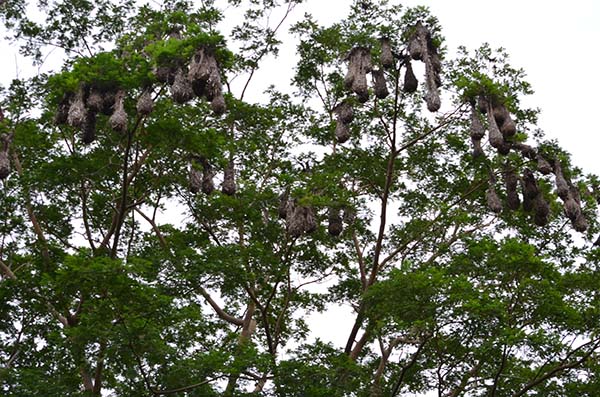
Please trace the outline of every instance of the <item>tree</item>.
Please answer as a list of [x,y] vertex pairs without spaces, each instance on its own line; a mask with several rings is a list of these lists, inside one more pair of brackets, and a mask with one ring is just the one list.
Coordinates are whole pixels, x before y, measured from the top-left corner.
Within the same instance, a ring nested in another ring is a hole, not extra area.
[[[599,251],[592,242],[600,227],[596,219],[598,179],[572,166],[570,156],[535,128],[536,111],[522,107],[520,100],[532,91],[521,71],[510,66],[507,52],[484,45],[472,53],[464,48],[453,58],[445,52],[441,26],[425,7],[407,8],[384,1],[355,1],[347,18],[331,26],[321,26],[310,16],[293,26],[298,56],[293,95],[271,86],[263,103],[249,99],[253,77],[279,52],[281,27],[301,1],[165,2],[160,7],[134,2],[63,0],[37,2],[43,18],[29,16],[25,0],[1,3],[1,17],[24,54],[41,63],[51,46],[65,51],[62,70],[28,79],[15,80],[2,94],[1,208],[0,282],[0,386],[4,396],[58,395],[321,396],[399,396],[436,392],[441,396],[593,396],[600,385],[598,358],[600,339]],[[355,310],[353,327],[339,330],[342,348],[312,338],[305,317],[309,312],[331,310],[331,305],[349,305]],[[243,13],[243,22],[228,30],[225,18]],[[328,289],[314,287],[327,279]]]

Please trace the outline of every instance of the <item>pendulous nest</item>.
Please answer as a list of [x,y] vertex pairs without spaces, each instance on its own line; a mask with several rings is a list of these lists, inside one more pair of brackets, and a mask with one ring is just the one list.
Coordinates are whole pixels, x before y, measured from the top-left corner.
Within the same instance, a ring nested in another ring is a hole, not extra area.
[[153,102],[151,92],[152,92],[151,88],[146,88],[142,93],[138,99],[136,106],[136,109],[139,115],[147,115],[151,113],[153,109]]
[[394,63],[393,57],[390,40],[387,38],[382,38],[381,41],[381,52],[380,61],[382,66],[387,69],[393,67]]
[[547,175],[553,172],[553,169],[549,162],[540,154],[538,154],[536,158],[537,160],[537,167],[538,171],[544,175]]
[[366,74],[372,71],[372,67],[370,49],[365,47],[356,47],[351,50],[346,59],[348,60],[348,70],[344,80],[345,86],[356,94],[358,99],[361,103],[365,103],[369,98],[368,88]]
[[194,96],[194,92],[192,90],[191,82],[188,77],[187,71],[184,70],[184,68],[178,68],[175,77],[174,81],[170,88],[171,94],[174,101],[179,104],[184,104],[191,100]]
[[222,185],[222,192],[227,195],[232,196],[236,193],[235,174],[235,167],[234,163],[231,159],[224,171],[224,177]]
[[5,148],[6,149],[0,150],[0,179],[2,180],[6,178],[7,178],[10,173],[11,170],[9,157],[8,152],[9,151]]
[[112,114],[109,119],[110,126],[114,130],[123,133],[127,131],[127,123],[128,125],[127,114],[124,108],[125,93],[120,89],[115,96],[114,110]]
[[338,236],[342,233],[343,229],[343,223],[339,208],[330,207],[328,210],[328,233],[332,236]]
[[412,93],[416,91],[418,87],[418,81],[414,73],[410,60],[407,59],[405,65],[406,69],[404,77],[403,87],[403,91],[407,93]]
[[512,210],[518,210],[520,206],[520,200],[517,189],[519,181],[514,169],[507,164],[503,171],[503,176],[506,190],[507,194],[507,206]]
[[388,90],[384,72],[383,69],[372,70],[373,83],[375,95],[378,99],[382,99],[386,98],[389,94],[389,90]]
[[86,116],[84,124],[82,130],[82,142],[85,144],[90,144],[95,140],[96,136],[96,125],[97,117],[95,112],[88,110]]
[[84,125],[86,115],[85,100],[85,89],[81,86],[70,105],[67,118],[68,124],[76,128],[80,128]]
[[348,124],[352,122],[354,118],[354,113],[352,105],[347,101],[343,101],[336,106],[333,110],[337,117],[337,121],[346,124]]
[[471,106],[470,123],[470,134],[471,138],[475,139],[480,140],[485,136],[485,129],[481,120],[479,117],[478,113],[474,106]]
[[196,194],[201,190],[202,184],[202,175],[201,171],[197,169],[194,165],[194,161],[193,160],[190,164],[189,169],[189,188],[191,193]]

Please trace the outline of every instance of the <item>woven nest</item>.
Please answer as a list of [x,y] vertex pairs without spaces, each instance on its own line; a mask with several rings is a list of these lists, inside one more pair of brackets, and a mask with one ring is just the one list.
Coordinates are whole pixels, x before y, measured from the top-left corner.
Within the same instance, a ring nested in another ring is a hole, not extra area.
[[58,105],[57,110],[54,117],[54,123],[57,125],[61,125],[67,123],[68,119],[69,110],[71,106],[71,101],[73,97],[73,93],[65,93],[61,99]]
[[498,196],[494,186],[496,181],[495,176],[490,171],[488,186],[486,193],[486,201],[488,206],[490,210],[496,213],[500,213],[502,210],[502,202]]
[[533,173],[530,169],[526,168],[523,172],[522,180],[523,184],[523,196],[529,199],[535,199],[540,193],[540,191],[537,182]]
[[517,210],[520,206],[520,200],[518,192],[518,177],[514,171],[513,167],[506,166],[503,172],[503,176],[507,194],[507,206],[512,210]]
[[305,230],[305,218],[304,207],[296,206],[294,202],[290,201],[287,206],[286,225],[286,229],[288,234],[292,237],[296,238],[301,236]]
[[190,192],[194,194],[198,193],[201,189],[202,185],[202,173],[196,168],[195,167],[193,162],[191,162],[189,168],[189,186]]
[[201,189],[204,194],[209,195],[215,190],[214,182],[213,180],[214,176],[214,172],[211,165],[207,161],[203,161],[202,166],[203,166],[202,179]]
[[103,107],[103,101],[102,92],[95,88],[91,88],[87,97],[86,102],[86,106],[89,111],[97,113],[101,111]]
[[343,225],[342,218],[340,214],[340,209],[336,208],[330,207],[328,211],[328,233],[332,236],[338,236],[342,233],[343,229]]
[[538,194],[533,201],[534,217],[534,223],[539,226],[545,226],[548,222],[550,210],[549,204],[547,202],[544,198],[542,194]]
[[278,215],[280,219],[286,219],[287,215],[289,200],[289,190],[287,189],[279,196]]
[[505,121],[509,118],[508,111],[504,105],[499,104],[492,107],[492,112],[497,125],[502,126]]
[[370,51],[367,47],[356,47],[351,50],[346,59],[348,60],[348,70],[344,80],[345,88],[352,90],[357,95],[358,99],[361,103],[365,103],[369,98],[366,74],[372,71],[372,67]]
[[86,112],[84,97],[85,95],[85,90],[82,88],[80,88],[75,95],[73,100],[70,105],[67,118],[68,124],[76,128],[81,128],[85,122]]
[[553,171],[552,167],[549,162],[545,159],[544,159],[542,155],[538,154],[536,158],[537,160],[537,170],[544,175],[548,175],[549,174]]
[[4,149],[5,150],[0,150],[0,179],[3,179],[7,178],[10,173],[11,170],[9,157],[8,152],[8,150]]
[[335,136],[336,138],[339,143],[345,143],[350,137],[350,130],[348,125],[339,121],[336,123]]
[[408,51],[413,60],[423,60],[427,53],[427,38],[429,34],[427,30],[419,20],[415,26],[415,31],[409,40],[408,47]]
[[336,106],[333,110],[337,117],[337,121],[346,124],[348,124],[352,122],[354,118],[354,113],[352,105],[347,101],[343,101]]
[[555,182],[558,196],[565,201],[569,195],[569,185],[565,178],[563,174],[561,165],[559,161],[555,159],[554,166]]
[[139,115],[147,115],[151,113],[153,109],[153,102],[150,88],[146,88],[142,93],[138,99],[136,106],[136,109]]
[[97,120],[96,113],[90,110],[86,113],[86,117],[82,131],[82,142],[85,144],[90,144],[95,140],[96,136],[96,122]]
[[382,99],[386,98],[389,94],[385,77],[384,71],[382,69],[372,70],[373,83],[375,95],[378,99]]
[[220,94],[212,99],[210,106],[215,115],[220,115],[226,112],[226,105],[224,97],[222,94]]
[[473,147],[472,156],[474,158],[485,157],[485,153],[482,148],[481,145],[481,140],[479,139],[471,138],[472,143]]
[[307,233],[311,233],[315,231],[316,231],[318,225],[316,219],[314,209],[311,207],[304,207],[304,228]]
[[380,59],[381,65],[385,68],[390,68],[393,66],[394,62],[393,57],[390,40],[386,38],[382,38],[381,41],[381,54]]
[[471,106],[470,123],[470,134],[471,138],[479,140],[485,136],[485,129],[481,120],[479,117],[478,113],[474,106]]
[[408,59],[405,64],[406,68],[405,74],[404,76],[403,91],[407,93],[412,93],[416,91],[418,87],[418,81],[416,77],[412,68],[411,62]]
[[235,194],[236,190],[235,177],[235,167],[233,161],[230,161],[224,171],[224,177],[222,185],[222,192],[227,195],[231,196]]
[[477,97],[477,106],[479,110],[482,114],[487,114],[487,113],[489,106],[489,102],[485,96],[481,95]]
[[440,94],[436,84],[435,79],[433,75],[428,75],[430,76],[426,76],[426,87],[425,100],[429,111],[434,112],[438,111],[441,107],[441,103]]
[[511,146],[517,150],[519,150],[522,156],[530,159],[534,161],[537,157],[537,151],[532,147],[528,145],[521,143],[515,143]]
[[159,83],[165,83],[170,85],[174,83],[176,73],[178,68],[174,65],[159,65],[153,69],[153,73]]
[[172,97],[175,102],[180,104],[184,104],[191,100],[194,96],[194,92],[192,90],[191,82],[188,78],[187,73],[183,68],[179,68],[176,73],[174,81],[170,88],[171,93]]
[[502,133],[501,133],[491,112],[488,112],[487,116],[488,122],[488,127],[489,141],[491,146],[497,149],[501,148],[504,144],[504,139]]
[[575,230],[582,233],[586,231],[588,227],[588,224],[587,220],[582,212],[579,215],[572,224]]
[[563,206],[565,213],[565,214],[571,221],[575,221],[580,214],[581,214],[581,210],[580,206],[576,201],[575,199],[570,196],[564,200]]
[[512,145],[510,142],[504,141],[503,142],[497,149],[497,152],[502,155],[507,155],[509,154],[512,147]]
[[102,106],[101,113],[107,116],[108,116],[112,115],[116,100],[116,95],[117,93],[111,90],[107,90],[102,93]]
[[114,130],[123,133],[127,131],[127,126],[128,122],[127,117],[127,113],[125,112],[124,105],[125,94],[123,91],[119,91],[115,96],[114,110],[112,114],[109,119],[110,126]]

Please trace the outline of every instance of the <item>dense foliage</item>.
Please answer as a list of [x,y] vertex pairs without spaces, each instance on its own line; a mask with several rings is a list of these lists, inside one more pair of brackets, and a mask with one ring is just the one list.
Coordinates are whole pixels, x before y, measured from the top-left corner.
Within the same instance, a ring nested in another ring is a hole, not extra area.
[[[536,129],[536,110],[522,108],[521,99],[532,91],[522,71],[511,66],[506,52],[488,46],[447,54],[442,27],[426,8],[408,8],[385,1],[356,1],[346,19],[324,27],[308,14],[291,28],[298,55],[292,86],[255,87],[254,75],[265,67],[277,73],[277,56],[288,18],[301,9],[301,0],[164,1],[159,7],[157,2],[64,0],[0,1],[0,17],[17,47],[36,64],[55,48],[64,52],[64,65],[53,73],[15,80],[1,92],[0,213],[0,392],[3,396],[150,395],[226,396],[410,396],[434,392],[441,396],[595,396],[600,385],[600,250],[592,243],[600,228],[596,218],[598,179],[571,166],[570,156]],[[340,306],[353,308],[353,325],[307,323],[310,312],[338,313]],[[337,327],[339,344],[318,340],[319,329]]]

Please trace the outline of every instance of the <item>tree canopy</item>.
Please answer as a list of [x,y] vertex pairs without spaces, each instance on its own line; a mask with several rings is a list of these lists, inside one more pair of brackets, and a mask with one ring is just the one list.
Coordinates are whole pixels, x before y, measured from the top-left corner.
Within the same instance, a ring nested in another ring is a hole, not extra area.
[[[511,65],[508,52],[488,44],[450,54],[444,46],[443,28],[426,7],[409,8],[387,0],[355,0],[348,16],[327,27],[308,14],[290,28],[294,42],[282,42],[286,21],[303,0],[221,0],[148,2],[99,0],[0,1],[0,16],[14,45],[36,65],[57,48],[64,54],[62,66],[50,73],[16,79],[0,92],[0,391],[3,396],[415,396],[595,396],[600,386],[600,280],[597,208],[600,195],[598,178],[573,166],[570,155],[536,127],[538,110],[524,107],[521,100],[533,91],[522,70]],[[296,46],[297,62],[290,85],[267,87],[261,97],[252,84],[258,70],[277,71],[277,55],[282,46]],[[340,307],[352,308],[352,326],[307,322],[310,313],[335,314]],[[317,338],[321,327],[337,327],[339,345]]]

